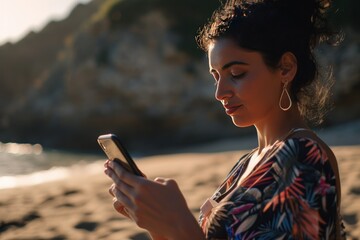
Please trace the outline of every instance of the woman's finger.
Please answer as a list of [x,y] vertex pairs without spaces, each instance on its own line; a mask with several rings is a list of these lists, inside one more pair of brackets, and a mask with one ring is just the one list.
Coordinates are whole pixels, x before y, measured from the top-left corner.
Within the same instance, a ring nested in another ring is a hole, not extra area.
[[111,196],[115,197],[115,195],[113,193],[113,189],[115,186],[114,182],[109,188],[108,191]]
[[114,197],[113,200],[113,206],[115,210],[126,217],[130,218],[130,216],[127,211],[125,207]]
[[153,180],[156,182],[160,183],[164,183],[168,180],[166,178],[158,177]]
[[134,206],[134,204],[129,197],[130,196],[128,196],[122,192],[117,188],[115,187],[113,191],[113,195],[114,194],[116,199],[125,207],[129,209],[132,209]]
[[115,189],[117,189],[124,193],[126,195],[132,195],[134,191],[132,187],[127,184],[121,180],[111,168],[107,168],[105,171],[106,174],[113,180],[114,184],[115,185],[112,185],[110,190],[112,194],[115,194]]
[[115,173],[122,181],[131,186],[137,186],[145,179],[142,177],[140,177],[133,174],[124,169],[120,164],[115,161],[111,161],[108,163],[108,167],[112,169]]

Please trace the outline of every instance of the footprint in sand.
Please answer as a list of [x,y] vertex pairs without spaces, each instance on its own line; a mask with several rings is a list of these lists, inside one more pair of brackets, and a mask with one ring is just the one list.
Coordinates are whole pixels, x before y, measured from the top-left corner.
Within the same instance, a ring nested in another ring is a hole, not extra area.
[[48,196],[41,204],[41,205],[44,204],[51,202],[56,198],[53,196]]
[[132,240],[151,240],[147,234],[145,233],[138,233],[140,234],[133,235],[129,238]]
[[74,190],[68,190],[64,191],[63,195],[66,196],[76,194],[81,193],[81,191],[76,189],[72,189]]
[[76,205],[71,203],[62,203],[64,204],[57,205],[56,208],[71,208],[76,207]]
[[350,190],[350,192],[351,194],[360,195],[360,186],[356,187],[352,187]]
[[14,227],[22,228],[23,227],[30,222],[36,219],[41,218],[41,216],[37,213],[39,212],[34,211],[32,212],[31,212],[26,215],[21,219],[17,221],[5,222],[0,222],[0,233],[3,232],[4,232],[8,229]]
[[[63,196],[67,196],[76,194],[81,193],[81,191],[76,189],[72,189],[74,190],[67,190],[62,193]],[[49,203],[57,199],[57,196],[49,196],[40,204],[44,204]]]
[[344,214],[343,217],[344,221],[348,224],[350,225],[354,225],[357,224],[358,221],[357,216],[356,214]]
[[94,231],[97,227],[99,225],[98,222],[86,221],[82,221],[84,222],[80,222],[73,227],[77,229],[82,229],[90,232]]

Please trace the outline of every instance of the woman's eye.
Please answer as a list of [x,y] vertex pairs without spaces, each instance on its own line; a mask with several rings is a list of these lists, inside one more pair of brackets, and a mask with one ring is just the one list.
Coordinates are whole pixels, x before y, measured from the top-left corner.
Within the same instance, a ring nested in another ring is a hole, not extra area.
[[237,74],[232,74],[232,78],[235,79],[240,79],[244,77],[245,77],[246,73],[244,72],[245,73]]

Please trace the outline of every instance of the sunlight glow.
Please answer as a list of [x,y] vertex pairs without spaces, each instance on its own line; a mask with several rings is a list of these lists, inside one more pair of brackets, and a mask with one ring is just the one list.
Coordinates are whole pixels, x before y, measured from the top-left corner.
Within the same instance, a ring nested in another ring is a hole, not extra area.
[[33,154],[38,155],[42,154],[43,150],[43,147],[39,144],[33,144],[35,145],[28,144],[8,143],[1,143],[0,141],[0,152],[13,154],[20,155]]
[[59,180],[71,177],[78,176],[85,173],[88,174],[98,174],[102,171],[103,161],[97,161],[99,162],[87,163],[80,163],[71,167],[54,167],[50,169],[29,174],[25,175],[7,176],[0,176],[0,190],[5,189],[18,187],[29,186],[50,182]]
[[89,2],[91,0],[18,0],[0,0],[0,45],[4,44],[7,42],[15,42],[26,36],[31,31],[39,31],[51,20],[60,20],[68,16],[70,12],[77,4]]

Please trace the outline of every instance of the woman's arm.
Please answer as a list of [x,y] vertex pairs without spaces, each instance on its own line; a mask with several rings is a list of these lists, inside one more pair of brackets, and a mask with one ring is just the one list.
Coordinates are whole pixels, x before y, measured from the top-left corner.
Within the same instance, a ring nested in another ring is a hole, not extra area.
[[112,192],[118,202],[125,207],[128,215],[135,221],[138,226],[147,230],[153,235],[154,239],[162,240],[165,239],[171,240],[184,239],[205,239],[200,227],[189,209],[185,200],[176,182],[171,179],[158,178],[152,181],[143,177],[136,176],[126,171],[118,164],[114,161],[109,161],[105,166],[105,172],[114,182],[114,187]]
[[204,235],[195,218],[190,214],[187,219],[185,216],[181,221],[179,218],[179,222],[175,223],[178,227],[172,231],[173,235],[169,237],[165,237],[160,234],[156,233],[150,233],[152,240],[179,240],[188,239],[201,240],[205,239]]

